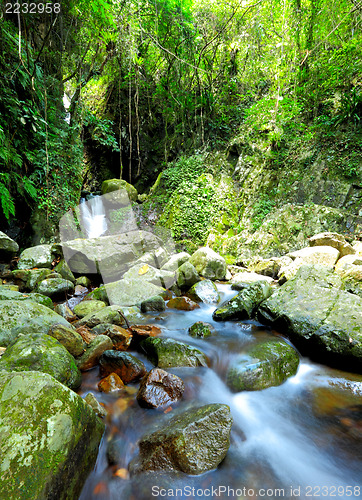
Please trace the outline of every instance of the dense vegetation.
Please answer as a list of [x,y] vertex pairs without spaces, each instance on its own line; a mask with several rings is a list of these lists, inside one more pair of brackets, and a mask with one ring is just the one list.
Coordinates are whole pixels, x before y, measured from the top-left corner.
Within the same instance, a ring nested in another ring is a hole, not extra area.
[[[256,153],[251,146],[256,140],[263,142],[263,154],[271,168],[282,170],[292,160],[300,143],[311,141],[332,146],[337,142],[344,152],[334,163],[335,173],[352,179],[360,175],[361,136],[359,130],[362,113],[362,3],[355,0],[245,0],[241,1],[161,0],[63,0],[60,13],[42,14],[6,14],[3,4],[0,22],[0,182],[2,224],[15,219],[26,225],[32,212],[34,221],[42,213],[51,225],[71,206],[77,203],[82,188],[98,189],[105,177],[119,177],[136,184],[140,191],[147,191],[162,170],[169,164],[168,183],[178,182],[174,167],[187,164],[187,157],[193,157],[195,180],[202,172],[201,155],[208,151],[225,150],[238,136],[246,159]],[[253,227],[257,228],[274,203],[269,196],[261,197],[254,211]],[[197,237],[213,216],[212,207],[194,233]],[[212,196],[206,177],[202,189],[206,198]],[[64,109],[63,94],[69,97],[69,109]],[[176,229],[178,240],[183,238],[183,228]],[[224,207],[229,216],[236,207]]]

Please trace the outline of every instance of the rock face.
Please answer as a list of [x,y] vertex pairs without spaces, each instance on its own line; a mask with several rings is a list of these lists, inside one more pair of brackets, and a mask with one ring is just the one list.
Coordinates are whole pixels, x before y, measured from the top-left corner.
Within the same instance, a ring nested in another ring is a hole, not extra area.
[[104,426],[89,406],[76,394],[47,374],[36,372],[1,372],[0,382],[0,498],[12,500],[47,499],[71,500],[78,498],[85,480],[94,465]]
[[258,313],[258,319],[262,322],[270,325],[277,330],[286,333],[301,353],[321,362],[332,364],[335,366],[352,370],[362,371],[362,299],[340,289],[342,285],[341,278],[336,274],[329,271],[322,266],[306,266],[301,267],[294,278],[290,280],[282,286],[271,297],[261,304]]
[[127,193],[129,197],[130,201],[137,201],[138,197],[138,193],[135,187],[128,183],[124,180],[118,179],[108,179],[103,182],[101,189],[102,195],[121,189],[126,189]]
[[0,370],[13,371],[38,371],[52,375],[57,380],[72,389],[77,389],[81,383],[81,374],[77,367],[74,359],[62,345],[55,339],[45,334],[33,334],[26,335],[19,335],[7,348],[5,352],[0,359]]
[[207,360],[205,354],[199,350],[188,345],[171,339],[150,337],[140,342],[140,347],[145,353],[148,359],[156,366],[162,368],[166,368],[180,366],[207,366]]
[[103,279],[107,281],[120,279],[124,272],[128,270],[146,251],[154,252],[163,246],[163,241],[155,235],[149,232],[140,230],[135,230],[116,235],[104,236],[86,239],[78,238],[69,241],[63,242],[63,253],[71,270],[79,274],[93,274],[102,273]]
[[250,391],[261,390],[273,386],[278,386],[288,378],[296,373],[299,365],[299,357],[294,348],[285,342],[276,340],[272,340],[261,344],[253,348],[245,355],[241,356],[234,361],[230,366],[227,373],[227,385],[234,391],[241,391],[246,390]]
[[225,259],[218,254],[209,247],[204,247],[197,250],[191,257],[189,261],[196,269],[199,274],[204,277],[215,280],[221,280],[225,278],[226,270],[226,264]]
[[64,318],[52,311],[47,307],[32,301],[4,300],[0,302],[0,346],[7,346],[19,333],[40,332],[47,333],[52,325],[57,324],[61,324],[71,328],[71,326]]
[[6,259],[10,259],[18,252],[19,248],[18,244],[8,236],[0,230],[0,260]]
[[226,455],[230,444],[230,435],[232,420],[229,407],[223,404],[212,404],[189,410],[173,418],[160,430],[144,436],[139,443],[140,454],[139,462],[131,464],[131,472],[172,470],[181,471],[187,474],[196,475],[213,469],[219,465]]
[[146,374],[146,370],[144,364],[137,358],[129,353],[109,350],[107,350],[102,355],[99,362],[101,376],[106,376],[111,373],[115,373],[120,376],[121,380],[126,384],[133,381],[137,380]]
[[192,286],[188,294],[193,300],[200,301],[204,303],[218,303],[220,299],[220,296],[217,289],[215,283],[210,280],[204,280],[199,282]]
[[254,313],[261,302],[266,299],[272,294],[272,290],[269,284],[264,281],[259,281],[249,285],[241,291],[234,297],[216,309],[213,314],[213,319],[217,321],[241,319],[251,319]]
[[51,268],[51,265],[54,258],[54,255],[52,251],[52,245],[45,244],[32,247],[26,249],[21,253],[18,264],[18,269],[30,269],[35,267],[40,268]]
[[169,373],[164,370],[157,368],[155,368],[148,373],[142,380],[137,396],[137,400],[140,406],[148,408],[158,408],[167,406],[177,401],[181,398],[184,391],[184,382],[177,376]]
[[340,257],[344,257],[344,256],[356,253],[356,250],[347,242],[343,236],[337,233],[325,232],[313,236],[313,237],[309,238],[309,244],[311,247],[318,246],[322,246],[324,245],[332,247],[338,250],[340,254]]

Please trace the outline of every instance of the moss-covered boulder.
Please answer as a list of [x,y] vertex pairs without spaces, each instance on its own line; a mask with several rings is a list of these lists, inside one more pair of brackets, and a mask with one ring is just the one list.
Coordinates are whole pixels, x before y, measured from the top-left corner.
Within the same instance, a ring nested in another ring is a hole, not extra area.
[[19,335],[7,348],[5,352],[0,359],[0,370],[13,371],[38,371],[52,375],[57,380],[72,389],[77,389],[81,383],[81,374],[77,367],[74,359],[64,347],[54,338],[48,335],[40,333],[32,333],[28,335]]
[[258,320],[288,335],[291,340],[301,353],[318,361],[350,370],[362,371],[362,298],[342,290],[342,280],[337,274],[329,271],[322,266],[305,265],[300,268],[295,277],[291,279],[283,285],[268,299],[261,304],[258,311]]
[[272,289],[270,285],[264,281],[259,281],[249,285],[241,290],[237,295],[216,309],[213,314],[213,319],[217,321],[233,320],[238,319],[238,320],[251,319],[260,303],[272,295]]
[[190,259],[191,255],[186,252],[180,252],[171,256],[166,263],[162,266],[162,270],[172,271],[176,271],[179,267]]
[[162,296],[155,296],[149,298],[142,302],[140,306],[141,310],[143,313],[151,311],[164,311],[165,309],[165,302]]
[[3,260],[8,260],[10,259],[18,252],[19,248],[18,244],[12,239],[7,235],[1,231],[0,232],[0,261]]
[[176,283],[179,289],[187,289],[192,286],[196,283],[200,281],[199,275],[195,267],[191,263],[187,261],[180,266],[177,270],[176,275]]
[[37,284],[44,280],[50,275],[52,274],[52,270],[44,268],[42,269],[31,269],[26,271],[26,270],[20,271],[22,270],[17,270],[13,271],[13,274],[15,278],[16,279],[20,272],[28,272],[25,283],[25,287],[26,289],[31,291],[35,289],[37,285]]
[[85,480],[95,464],[99,444],[105,427],[92,410],[79,396],[46,373],[28,372],[1,372],[0,383],[0,498],[11,500],[47,499],[72,500],[78,498]]
[[160,295],[164,292],[164,288],[144,280],[135,279],[129,280],[121,280],[104,285],[108,297],[109,303],[120,306],[132,306],[140,304],[145,300],[156,295]]
[[102,195],[121,189],[125,189],[129,197],[130,201],[138,201],[138,193],[136,188],[124,180],[118,179],[109,179],[104,181],[103,181],[102,185],[101,190]]
[[196,269],[199,274],[204,277],[215,280],[224,280],[226,273],[226,263],[224,258],[208,247],[204,247],[199,249],[194,253],[192,255],[189,261]]
[[171,470],[181,471],[187,474],[196,475],[216,468],[225,457],[230,445],[230,433],[233,419],[230,414],[230,408],[223,404],[210,404],[200,407],[191,409],[177,415],[167,422],[162,424],[162,428],[150,434],[143,436],[139,444],[140,454],[138,459],[131,464],[131,474],[144,471]]
[[199,366],[207,366],[207,360],[205,354],[201,351],[187,344],[183,343],[167,338],[161,338],[149,337],[140,343],[140,348],[146,355],[149,360],[156,366],[162,368],[167,368],[181,366],[190,366],[194,367]]
[[37,292],[52,298],[53,300],[64,297],[67,295],[71,295],[74,291],[74,284],[70,281],[66,280],[62,278],[50,278],[50,277],[37,284],[36,289]]
[[229,367],[227,374],[227,384],[232,391],[241,391],[245,390],[250,391],[261,390],[273,386],[277,386],[283,383],[289,377],[294,375],[297,371],[299,363],[299,357],[295,349],[286,342],[277,340],[272,340],[262,343],[254,347],[245,354],[237,358]]
[[109,306],[100,308],[97,312],[92,312],[85,316],[81,319],[74,325],[77,327],[82,326],[86,326],[92,328],[100,324],[105,323],[109,323],[119,325],[123,325],[124,321],[121,317],[118,306]]
[[84,318],[86,316],[97,312],[101,310],[106,307],[106,303],[102,301],[96,300],[84,300],[76,305],[73,309],[74,313],[80,318]]
[[38,268],[51,268],[55,255],[53,252],[52,245],[48,244],[39,245],[25,249],[20,255],[18,263],[18,269],[29,269],[37,267]]
[[30,332],[43,333],[47,333],[53,324],[61,324],[71,328],[71,326],[64,318],[45,306],[34,302],[30,300],[2,300],[0,303],[0,346],[6,346],[21,333],[26,334]]
[[37,293],[23,293],[16,291],[14,291],[0,285],[0,300],[30,300],[37,303],[41,304],[53,310],[53,303],[50,297]]
[[220,300],[220,296],[218,292],[217,288],[214,282],[208,279],[201,281],[192,286],[188,293],[188,294],[193,300],[198,301],[205,303],[218,303]]
[[49,330],[48,335],[56,339],[59,343],[63,345],[71,355],[75,357],[81,355],[85,349],[86,345],[83,339],[79,333],[75,329],[67,327],[61,324],[56,324],[51,326]]
[[74,284],[76,280],[73,273],[67,263],[65,259],[61,259],[60,261],[54,269],[54,271],[60,274],[63,279],[70,281]]

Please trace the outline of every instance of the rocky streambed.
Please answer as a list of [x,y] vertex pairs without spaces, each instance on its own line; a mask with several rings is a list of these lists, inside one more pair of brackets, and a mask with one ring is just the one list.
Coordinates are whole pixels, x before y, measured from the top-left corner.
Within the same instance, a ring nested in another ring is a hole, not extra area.
[[[280,257],[256,260],[247,266],[227,266],[222,257],[206,247],[192,254],[170,254],[153,236],[148,252],[141,252],[136,238],[102,237],[68,244],[68,248],[78,248],[67,263],[59,245],[43,245],[24,250],[16,265],[1,265],[3,284],[0,288],[0,361],[1,493],[8,498],[150,499],[160,489],[175,498],[174,488],[193,487],[197,489],[228,486],[239,490],[239,498],[250,498],[262,489],[285,489],[285,498],[296,498],[298,487],[307,495],[307,488],[340,488],[340,498],[349,497],[350,486],[356,495],[361,471],[362,316],[360,244],[350,245],[339,235],[328,233],[311,239],[309,248]],[[106,284],[94,288],[94,274],[80,276],[79,267],[106,271]],[[128,264],[112,278],[111,267],[124,251]],[[18,251],[5,237],[6,249],[1,258],[8,259]],[[35,471],[37,482],[28,471]]]

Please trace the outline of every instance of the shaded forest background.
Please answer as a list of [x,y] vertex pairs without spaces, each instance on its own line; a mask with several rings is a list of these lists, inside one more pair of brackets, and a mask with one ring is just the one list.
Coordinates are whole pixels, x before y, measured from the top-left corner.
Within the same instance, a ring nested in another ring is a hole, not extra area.
[[[103,179],[117,177],[136,185],[139,193],[148,192],[158,175],[167,167],[188,164],[191,170],[202,172],[202,153],[222,151],[232,163],[241,151],[252,157],[254,138],[263,139],[265,162],[277,172],[283,170],[295,151],[295,144],[306,143],[333,148],[338,143],[334,165],[338,175],[358,183],[361,175],[362,57],[362,2],[355,0],[324,0],[194,1],[62,0],[59,14],[7,14],[2,5],[0,24],[0,225],[18,234],[40,224],[43,231],[56,224],[65,211],[79,202],[81,190],[99,190]],[[169,189],[177,180],[173,169],[169,169]],[[270,209],[271,202],[263,197],[262,213]],[[70,101],[64,106],[64,95]],[[187,168],[179,171],[187,176]]]

